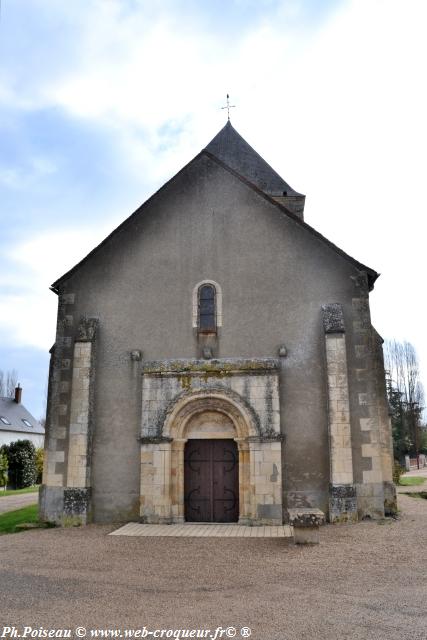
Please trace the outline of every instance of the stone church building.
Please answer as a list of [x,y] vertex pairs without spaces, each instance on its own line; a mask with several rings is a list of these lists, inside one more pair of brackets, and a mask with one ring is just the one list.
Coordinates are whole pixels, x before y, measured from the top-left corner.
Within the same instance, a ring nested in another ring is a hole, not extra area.
[[390,426],[385,388],[381,340],[370,321],[369,295],[379,274],[339,249],[304,221],[304,196],[292,189],[248,144],[228,122],[213,141],[79,263],[51,286],[59,301],[56,341],[51,351],[45,466],[40,498],[42,516],[51,521],[114,522],[134,520],[147,523],[232,522],[257,525],[287,522],[289,508],[320,508],[331,522],[349,522],[366,517],[381,517],[395,509]]

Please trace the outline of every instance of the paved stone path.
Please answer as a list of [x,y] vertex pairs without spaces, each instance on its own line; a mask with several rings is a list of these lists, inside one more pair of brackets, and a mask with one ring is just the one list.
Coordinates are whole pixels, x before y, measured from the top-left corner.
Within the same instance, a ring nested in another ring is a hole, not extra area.
[[3,513],[16,510],[34,504],[38,503],[38,492],[30,493],[0,497],[0,514]]
[[237,538],[291,538],[293,535],[292,529],[289,525],[273,526],[249,526],[229,524],[194,524],[156,525],[150,524],[128,523],[110,534],[117,536],[135,536],[158,537],[211,537],[222,538],[226,537]]

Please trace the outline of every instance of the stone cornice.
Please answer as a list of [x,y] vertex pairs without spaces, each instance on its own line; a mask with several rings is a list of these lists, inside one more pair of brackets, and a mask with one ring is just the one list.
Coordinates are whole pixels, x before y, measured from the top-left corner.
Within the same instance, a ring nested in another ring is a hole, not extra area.
[[278,371],[280,367],[280,360],[276,358],[252,358],[248,359],[240,358],[209,359],[208,360],[196,359],[176,359],[144,362],[142,366],[142,374],[161,374],[165,375],[172,374],[178,375],[183,374],[185,375],[213,373],[233,374],[241,372],[249,373],[262,373]]

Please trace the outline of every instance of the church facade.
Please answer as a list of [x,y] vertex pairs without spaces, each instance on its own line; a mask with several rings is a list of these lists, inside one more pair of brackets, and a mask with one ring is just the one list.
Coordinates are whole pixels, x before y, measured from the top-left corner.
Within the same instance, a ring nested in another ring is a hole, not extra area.
[[289,508],[320,508],[331,522],[352,522],[365,517],[381,517],[395,510],[395,492],[392,480],[392,444],[380,338],[370,321],[369,295],[379,274],[342,251],[304,222],[304,196],[293,190],[227,122],[211,143],[78,264],[51,286],[59,301],[56,339],[51,355],[45,448],[46,458],[40,501],[42,518],[58,522],[119,522],[131,520],[148,523],[233,522],[256,525],[286,523]]

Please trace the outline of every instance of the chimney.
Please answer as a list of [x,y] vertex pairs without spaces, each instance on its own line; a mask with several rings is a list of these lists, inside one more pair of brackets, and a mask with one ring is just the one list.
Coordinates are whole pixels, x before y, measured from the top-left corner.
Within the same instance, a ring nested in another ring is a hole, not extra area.
[[15,389],[15,394],[14,401],[18,404],[22,403],[21,402],[22,390],[18,382],[18,385]]

